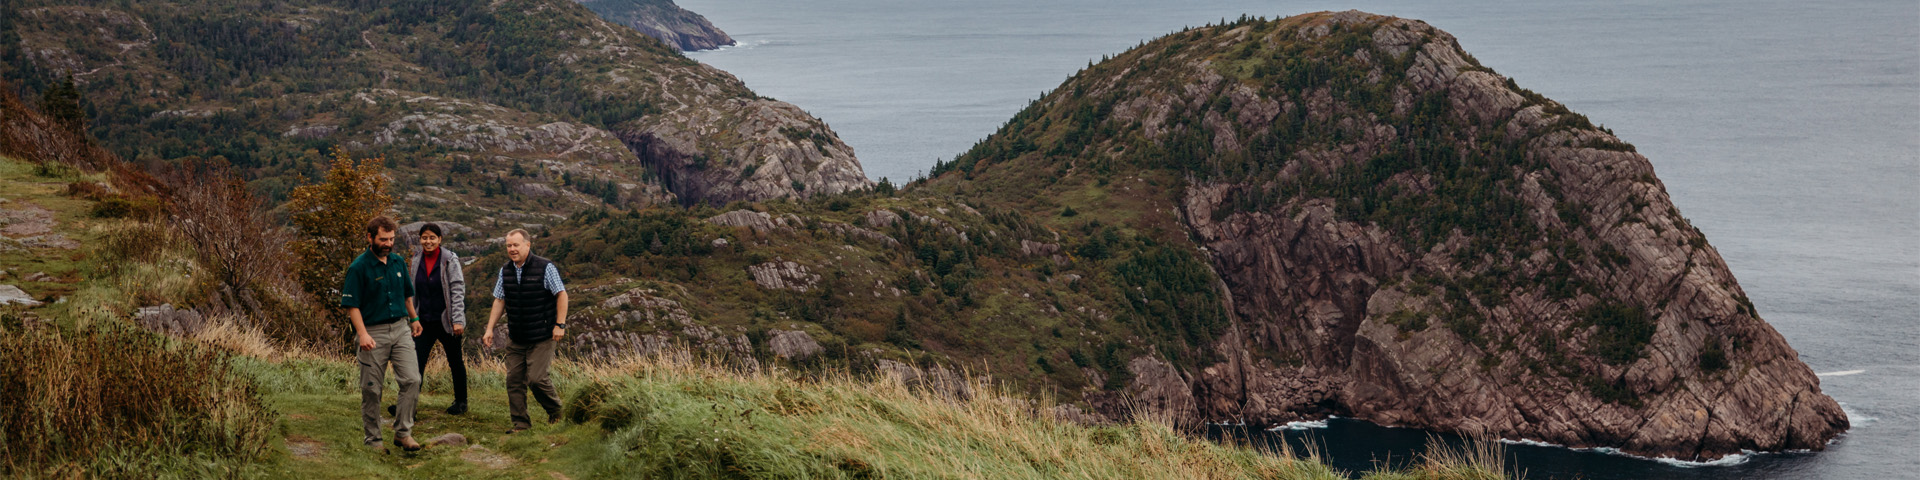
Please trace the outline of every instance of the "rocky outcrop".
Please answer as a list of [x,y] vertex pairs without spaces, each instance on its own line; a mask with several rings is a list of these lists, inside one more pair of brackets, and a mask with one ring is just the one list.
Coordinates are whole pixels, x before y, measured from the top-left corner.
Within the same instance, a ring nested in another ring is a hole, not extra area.
[[13,285],[0,285],[0,305],[11,305],[16,304],[28,307],[40,306],[42,302],[38,301],[21,289]]
[[874,364],[874,369],[878,376],[900,382],[908,386],[948,398],[961,399],[971,398],[973,392],[971,383],[966,377],[944,365],[935,365],[930,368],[924,369],[899,361],[884,359],[877,359]]
[[792,261],[773,261],[746,267],[756,283],[764,288],[772,290],[791,290],[801,292],[805,292],[817,285],[821,278],[818,274],[814,274],[805,266]]
[[778,231],[789,231],[794,227],[804,224],[803,220],[794,215],[790,214],[775,217],[767,213],[748,210],[736,210],[705,219],[707,222],[715,225],[747,228],[757,233],[768,233]]
[[684,9],[667,0],[576,0],[607,20],[630,27],[682,51],[705,50],[734,45],[736,41],[699,14]]
[[[1407,251],[1410,233],[1340,214],[1330,201],[1305,197],[1219,217],[1232,192],[1256,186],[1234,181],[1189,188],[1182,210],[1234,297],[1233,309],[1245,328],[1218,345],[1231,364],[1209,368],[1198,382],[1208,415],[1275,421],[1332,411],[1380,423],[1584,446],[1615,446],[1639,454],[1698,459],[1751,450],[1819,449],[1848,423],[1791,347],[1755,314],[1718,253],[1676,212],[1647,159],[1549,101],[1530,104],[1502,78],[1468,61],[1452,37],[1420,22],[1349,14],[1306,28],[1373,26],[1375,50],[1409,66],[1396,98],[1444,98],[1447,113],[1462,129],[1503,129],[1535,168],[1509,184],[1523,223],[1543,234],[1505,243],[1516,250],[1479,254],[1473,249],[1509,232],[1450,232],[1450,238],[1425,251]],[[1381,122],[1346,146],[1312,154],[1333,165],[1371,161],[1402,133]],[[1254,365],[1249,352],[1261,349],[1300,353],[1301,366]],[[1648,331],[1624,335],[1605,322],[1635,323]],[[1331,105],[1330,110],[1358,109],[1352,105]],[[1405,177],[1417,189],[1426,180]]]
[[791,360],[802,360],[818,354],[823,350],[822,346],[809,334],[804,331],[772,329],[768,333],[768,346],[770,351],[778,357]]
[[[1170,157],[1187,182],[1171,199],[1179,220],[1132,227],[1185,229],[1220,280],[1231,326],[1220,336],[1179,356],[1141,355],[1125,365],[1132,379],[1122,392],[1140,407],[1217,421],[1273,423],[1338,414],[1378,423],[1587,447],[1606,446],[1641,455],[1705,460],[1745,450],[1822,449],[1849,421],[1790,345],[1758,316],[1716,250],[1676,211],[1647,158],[1603,128],[1475,62],[1453,37],[1422,22],[1350,12],[1312,14],[1274,21],[1248,20],[1169,35],[1083,72],[1017,118],[1088,121],[1082,114],[1053,114],[1045,109],[1112,113],[1063,136],[1092,140],[1063,149],[1044,128],[1002,132],[982,145],[1035,145],[1025,150],[1081,152],[1080,165],[1154,142],[1136,168],[1164,168]],[[988,176],[1014,169],[977,169],[991,158],[969,155],[954,162]],[[1113,414],[1112,391],[1088,396],[1097,409]],[[1208,359],[1186,364],[1162,358]]]
[[734,98],[694,105],[628,122],[614,131],[647,166],[658,172],[683,203],[723,204],[738,200],[756,201],[778,198],[803,198],[871,187],[872,182],[866,178],[852,150],[821,122],[791,104],[766,99]]

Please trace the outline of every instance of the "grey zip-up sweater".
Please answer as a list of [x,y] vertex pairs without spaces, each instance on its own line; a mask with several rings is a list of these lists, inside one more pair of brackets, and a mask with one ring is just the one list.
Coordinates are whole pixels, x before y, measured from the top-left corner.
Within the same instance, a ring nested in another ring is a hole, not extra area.
[[[441,247],[438,264],[435,268],[440,278],[446,308],[440,320],[445,331],[452,332],[455,325],[465,326],[466,322],[465,309],[465,283],[458,255],[449,249]],[[418,272],[422,254],[415,254],[409,261],[409,272]]]

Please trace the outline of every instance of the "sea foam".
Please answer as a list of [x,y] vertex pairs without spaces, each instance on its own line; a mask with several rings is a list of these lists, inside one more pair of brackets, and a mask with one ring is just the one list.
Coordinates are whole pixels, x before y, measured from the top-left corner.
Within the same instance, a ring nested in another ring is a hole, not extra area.
[[1291,422],[1271,428],[1269,431],[1289,430],[1296,431],[1302,431],[1310,429],[1319,429],[1328,427],[1328,423],[1325,419],[1315,421],[1297,421]]
[[1738,454],[1727,455],[1715,460],[1705,461],[1695,461],[1683,460],[1670,457],[1650,457],[1628,454],[1616,448],[1608,447],[1574,448],[1548,442],[1530,439],[1498,439],[1499,443],[1552,448],[1561,448],[1579,452],[1590,452],[1652,461],[1683,468],[1718,467],[1738,465],[1750,461],[1756,452],[1749,450],[1743,450]]

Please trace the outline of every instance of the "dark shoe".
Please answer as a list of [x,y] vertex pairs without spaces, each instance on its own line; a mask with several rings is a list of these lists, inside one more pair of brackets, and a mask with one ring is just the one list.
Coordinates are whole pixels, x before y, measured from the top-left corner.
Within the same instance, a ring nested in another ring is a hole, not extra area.
[[562,417],[558,414],[549,414],[547,423],[550,425],[554,425],[559,423]]
[[415,441],[411,436],[395,438],[395,445],[400,447],[404,450],[410,452],[418,451],[422,449],[422,445]]
[[397,405],[389,405],[386,410],[390,416],[397,416]]
[[514,426],[504,433],[510,435],[529,429],[529,427],[519,426]]
[[446,409],[446,413],[450,415],[461,415],[467,412],[468,408],[465,402],[456,401]]

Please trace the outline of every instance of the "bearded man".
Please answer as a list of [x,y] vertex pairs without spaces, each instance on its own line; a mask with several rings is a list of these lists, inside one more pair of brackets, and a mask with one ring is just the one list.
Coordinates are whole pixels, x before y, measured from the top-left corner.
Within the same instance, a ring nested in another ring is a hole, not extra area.
[[366,224],[369,247],[347,267],[340,305],[345,308],[356,333],[365,447],[384,450],[381,440],[380,407],[386,370],[392,366],[400,391],[393,423],[395,444],[408,451],[417,451],[422,447],[411,435],[421,378],[413,338],[422,334],[414,301],[414,290],[405,259],[393,251],[398,225],[390,218],[380,215]]

